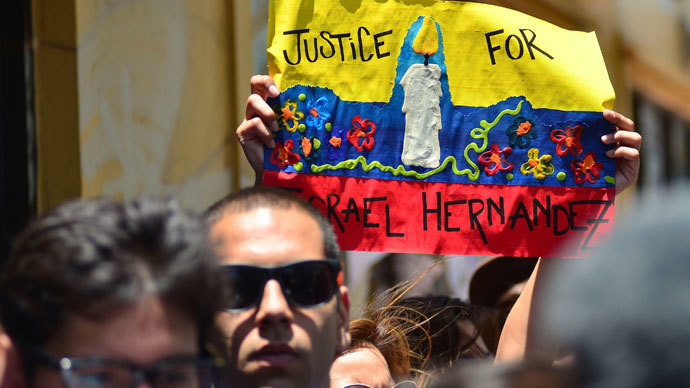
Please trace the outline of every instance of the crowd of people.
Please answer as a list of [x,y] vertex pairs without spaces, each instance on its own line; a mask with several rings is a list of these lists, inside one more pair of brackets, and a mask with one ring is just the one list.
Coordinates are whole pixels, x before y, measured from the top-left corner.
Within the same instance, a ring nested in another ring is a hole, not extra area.
[[[687,386],[686,319],[690,312],[685,295],[690,264],[684,257],[689,241],[684,235],[690,208],[683,205],[684,196],[673,198],[617,230],[612,240],[588,260],[533,259],[533,269],[520,293],[499,293],[483,306],[443,295],[408,295],[408,291],[432,269],[375,297],[358,319],[352,319],[342,257],[333,228],[319,211],[289,191],[258,185],[226,196],[202,214],[187,213],[173,200],[147,199],[119,202],[108,199],[73,200],[41,215],[18,237],[0,275],[0,374],[0,387],[303,387],[307,388],[516,387],[612,387]],[[260,178],[263,164],[263,147],[274,147],[275,115],[265,100],[280,93],[270,76],[252,77],[245,119],[236,132],[247,158]],[[601,141],[614,146],[608,155],[616,160],[616,187],[618,194],[631,186],[638,176],[641,139],[630,120],[608,109],[602,115],[617,128]]]

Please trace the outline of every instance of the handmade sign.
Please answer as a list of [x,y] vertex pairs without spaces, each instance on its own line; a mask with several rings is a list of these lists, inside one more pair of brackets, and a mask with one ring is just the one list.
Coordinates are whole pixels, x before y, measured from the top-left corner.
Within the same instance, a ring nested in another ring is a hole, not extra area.
[[536,256],[552,254],[567,241],[576,243],[578,253],[591,248],[612,231],[614,211],[614,161],[606,156],[601,136],[615,129],[602,118],[603,107],[612,108],[614,95],[594,33],[571,32],[512,10],[489,5],[450,1],[408,0],[271,0],[268,39],[269,71],[282,91],[278,99],[268,101],[274,108],[281,130],[277,132],[275,149],[266,149],[263,183],[294,189],[322,211],[333,224],[343,249],[402,252]]

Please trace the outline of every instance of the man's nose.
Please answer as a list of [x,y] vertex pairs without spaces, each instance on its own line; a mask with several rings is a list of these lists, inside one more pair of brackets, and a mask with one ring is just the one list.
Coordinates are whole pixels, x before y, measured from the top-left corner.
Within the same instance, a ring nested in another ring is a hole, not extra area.
[[257,323],[261,326],[282,324],[286,325],[292,322],[293,316],[288,301],[283,293],[279,282],[275,279],[271,279],[265,284],[263,294],[257,312],[256,317]]

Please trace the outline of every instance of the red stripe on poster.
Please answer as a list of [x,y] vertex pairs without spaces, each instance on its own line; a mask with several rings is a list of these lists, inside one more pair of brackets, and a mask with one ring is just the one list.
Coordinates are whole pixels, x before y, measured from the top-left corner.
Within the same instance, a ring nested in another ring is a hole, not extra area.
[[350,250],[471,255],[531,256],[582,256],[599,245],[613,230],[615,189],[609,188],[553,187],[458,184],[350,178],[269,171],[264,172],[263,182],[267,185],[284,187],[295,191],[308,200],[326,216],[334,226],[342,249]]

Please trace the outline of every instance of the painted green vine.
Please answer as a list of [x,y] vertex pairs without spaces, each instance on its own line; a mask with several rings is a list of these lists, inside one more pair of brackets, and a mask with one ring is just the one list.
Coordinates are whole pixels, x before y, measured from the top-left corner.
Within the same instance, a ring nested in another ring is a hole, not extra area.
[[465,161],[472,167],[461,170],[457,169],[457,159],[453,156],[446,157],[439,167],[433,170],[423,173],[412,170],[406,170],[403,165],[399,165],[395,168],[391,166],[386,166],[377,161],[368,162],[364,156],[360,156],[355,159],[351,159],[343,161],[335,165],[326,164],[318,166],[314,165],[311,166],[311,171],[317,173],[327,170],[353,169],[360,165],[363,171],[368,172],[375,168],[383,172],[387,172],[397,176],[413,177],[420,180],[425,179],[442,171],[451,163],[452,172],[458,176],[467,175],[471,181],[475,181],[479,178],[480,170],[474,161],[467,155],[471,149],[478,154],[484,152],[488,145],[488,134],[498,123],[503,116],[507,114],[514,116],[518,115],[521,110],[523,101],[520,101],[515,109],[508,109],[504,110],[490,123],[484,120],[480,121],[480,128],[475,128],[469,133],[473,139],[482,140],[481,147],[475,142],[469,144],[465,147],[464,154]]

